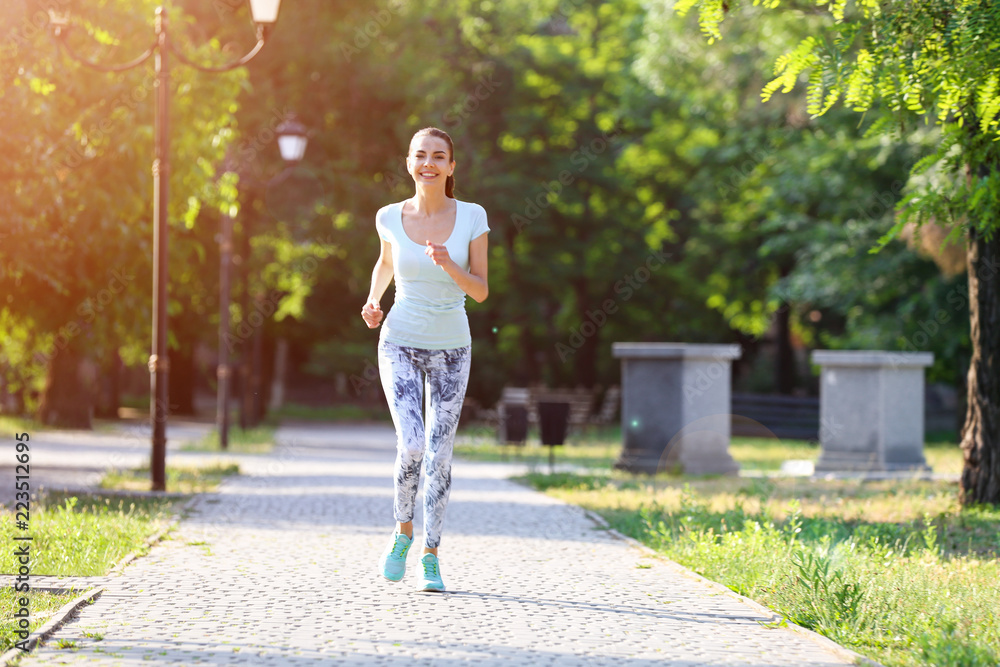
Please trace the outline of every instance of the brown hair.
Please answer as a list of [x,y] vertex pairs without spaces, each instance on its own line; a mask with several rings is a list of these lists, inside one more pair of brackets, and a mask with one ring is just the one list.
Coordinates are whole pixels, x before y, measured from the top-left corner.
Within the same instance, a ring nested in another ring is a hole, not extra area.
[[[452,140],[448,133],[436,127],[426,127],[416,132],[411,139],[411,141],[419,136],[424,136],[426,135],[444,139],[448,145],[449,151],[449,162],[454,161],[454,145]],[[454,190],[455,180],[453,175],[449,175],[446,180],[445,193],[447,197],[454,198]]]

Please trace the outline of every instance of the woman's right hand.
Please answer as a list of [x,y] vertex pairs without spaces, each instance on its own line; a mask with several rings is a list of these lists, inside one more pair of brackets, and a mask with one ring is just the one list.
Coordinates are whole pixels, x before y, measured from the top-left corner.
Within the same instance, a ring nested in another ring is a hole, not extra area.
[[364,305],[362,312],[362,316],[369,328],[372,329],[378,327],[383,317],[379,301],[373,300]]

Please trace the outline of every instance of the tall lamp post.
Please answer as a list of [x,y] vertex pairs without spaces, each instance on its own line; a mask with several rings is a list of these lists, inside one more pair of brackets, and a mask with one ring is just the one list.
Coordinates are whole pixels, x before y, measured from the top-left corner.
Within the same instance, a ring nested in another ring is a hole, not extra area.
[[169,94],[170,54],[174,55],[184,64],[204,72],[225,72],[244,65],[260,52],[277,20],[281,0],[249,0],[250,10],[257,29],[257,44],[245,56],[222,66],[203,66],[187,58],[170,40],[166,5],[160,5],[155,11],[155,39],[147,50],[133,61],[118,65],[105,65],[82,58],[73,50],[68,41],[71,26],[67,17],[51,12],[51,25],[55,39],[74,60],[90,68],[106,72],[120,72],[140,66],[153,56],[156,76],[156,100],[154,108],[155,146],[152,168],[154,193],[153,200],[154,247],[153,252],[153,317],[152,350],[148,365],[151,373],[151,401],[150,414],[152,426],[151,478],[153,491],[165,491],[166,426],[168,411],[167,293],[167,246],[170,162],[169,157]]
[[[225,214],[222,219],[222,226],[220,240],[220,307],[218,380],[217,411],[217,425],[221,449],[228,449],[230,381],[231,373],[228,344],[230,293],[230,273],[232,250],[232,218]],[[289,115],[276,129],[279,148],[287,170],[303,158],[308,141],[306,128],[295,119],[294,115]]]

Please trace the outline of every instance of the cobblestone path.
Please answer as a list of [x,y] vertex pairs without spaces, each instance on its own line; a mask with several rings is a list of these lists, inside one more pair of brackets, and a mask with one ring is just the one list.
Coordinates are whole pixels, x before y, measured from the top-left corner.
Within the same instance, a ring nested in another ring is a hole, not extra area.
[[[421,516],[416,516],[417,541],[403,582],[389,583],[376,574],[376,562],[391,532],[393,434],[385,426],[369,427],[294,427],[279,431],[280,446],[272,456],[240,458],[245,475],[200,498],[189,517],[166,539],[117,575],[104,578],[105,593],[20,664],[25,665],[259,665],[392,664],[445,666],[467,662],[536,665],[808,665],[849,665],[851,660],[808,636],[760,624],[770,617],[610,535],[577,509],[505,480],[509,470],[500,465],[455,462],[453,488],[440,554],[446,594],[415,592]],[[73,642],[75,649],[58,649],[57,639]]]

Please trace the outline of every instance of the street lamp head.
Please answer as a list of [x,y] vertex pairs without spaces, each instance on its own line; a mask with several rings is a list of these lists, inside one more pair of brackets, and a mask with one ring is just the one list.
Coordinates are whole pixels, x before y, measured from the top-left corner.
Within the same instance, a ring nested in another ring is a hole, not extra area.
[[55,28],[60,28],[67,27],[69,22],[67,15],[59,12],[51,8],[48,12],[50,25]]
[[296,118],[294,114],[289,114],[282,123],[277,126],[276,131],[278,138],[279,148],[283,159],[290,164],[300,161],[304,155],[308,141],[307,129]]
[[260,26],[270,27],[276,23],[281,3],[281,0],[249,0],[249,3],[253,21]]
[[61,36],[65,30],[69,28],[69,19],[66,14],[60,13],[53,9],[48,10],[49,18],[49,25],[54,35]]

